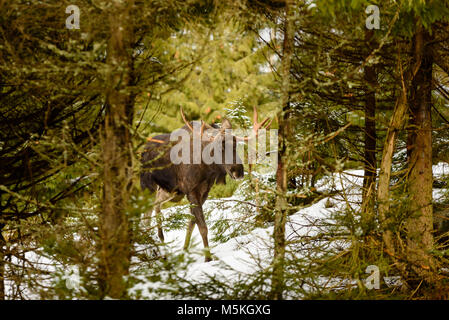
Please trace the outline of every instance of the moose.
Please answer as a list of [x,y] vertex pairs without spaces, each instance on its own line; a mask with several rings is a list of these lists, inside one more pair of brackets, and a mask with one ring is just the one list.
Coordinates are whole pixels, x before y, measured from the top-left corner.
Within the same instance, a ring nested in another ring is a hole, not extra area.
[[[188,249],[193,229],[197,225],[204,245],[206,262],[211,261],[208,239],[208,230],[204,216],[202,206],[206,200],[211,189],[214,184],[226,184],[226,174],[233,179],[240,179],[244,177],[244,168],[241,160],[237,153],[237,141],[247,141],[251,137],[238,137],[231,134],[232,124],[224,117],[220,126],[214,124],[210,125],[201,120],[188,122],[181,107],[180,112],[185,125],[169,134],[162,134],[149,138],[142,155],[141,161],[143,169],[140,176],[141,188],[156,192],[154,207],[156,218],[159,238],[163,243],[164,239],[161,221],[161,205],[167,201],[178,202],[186,196],[191,205],[191,211],[192,217],[188,223],[186,236],[184,244],[184,250]],[[254,106],[254,121],[253,130],[256,135],[259,129],[269,127],[268,118],[261,122],[257,122],[257,111]],[[199,150],[209,150],[212,157],[212,161],[206,159],[202,156],[198,157],[198,149],[195,149],[195,142]],[[177,161],[180,149],[184,151],[188,150],[187,154],[183,154],[188,161]],[[189,139],[184,139],[186,132]],[[152,212],[150,210],[149,219]]]

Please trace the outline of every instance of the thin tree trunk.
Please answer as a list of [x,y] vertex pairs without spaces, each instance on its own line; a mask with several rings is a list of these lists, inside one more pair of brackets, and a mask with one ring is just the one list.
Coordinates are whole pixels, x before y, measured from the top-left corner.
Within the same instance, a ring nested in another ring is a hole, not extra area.
[[[5,265],[6,263],[5,258],[6,242],[3,236],[2,232],[6,224],[3,220],[0,224],[0,300],[5,300],[6,296],[5,287]],[[2,216],[2,212],[4,208],[3,203],[3,196],[4,192],[0,190],[0,219]]]
[[278,163],[276,175],[277,191],[274,230],[274,253],[273,266],[272,289],[272,298],[278,300],[282,299],[283,294],[284,280],[285,241],[285,228],[287,213],[287,201],[286,197],[287,185],[287,140],[289,129],[289,123],[288,119],[290,78],[290,72],[291,60],[293,52],[294,29],[293,12],[293,0],[287,0],[285,4],[285,19],[283,49],[282,64],[282,86],[281,109],[278,113],[279,128],[278,135]]
[[5,300],[6,295],[5,290],[5,256],[6,242],[2,234],[2,229],[3,231],[4,224],[0,224],[0,300]]
[[432,185],[433,181],[432,170],[432,130],[431,113],[432,71],[433,59],[432,46],[427,44],[431,39],[430,35],[421,27],[415,35],[414,40],[415,60],[420,62],[418,70],[412,82],[410,105],[409,135],[407,141],[409,175],[408,176],[408,190],[410,197],[410,212],[406,223],[407,239],[406,256],[414,271],[420,275],[426,275],[433,264],[429,253],[433,245],[433,234]]
[[[365,233],[367,233],[373,229],[374,221],[375,189],[377,164],[376,161],[376,129],[375,125],[376,105],[375,88],[377,84],[377,79],[375,66],[366,64],[364,77],[366,82],[367,90],[365,100],[365,114],[364,161],[364,175],[362,201],[362,209],[363,225],[365,229]],[[365,41],[369,44],[368,47],[373,48],[373,42],[374,30],[365,30]]]
[[102,211],[100,222],[100,239],[101,243],[99,273],[102,296],[118,299],[126,297],[126,284],[125,277],[128,273],[130,262],[130,240],[129,223],[127,213],[127,208],[133,173],[132,167],[131,138],[129,128],[132,123],[134,97],[129,87],[132,83],[132,59],[131,55],[132,41],[132,23],[129,11],[134,1],[129,1],[122,4],[116,1],[110,15],[110,35],[107,61],[111,71],[108,81],[110,86],[106,95],[106,113],[104,127],[102,131],[103,179],[103,188]]
[[397,136],[405,121],[407,108],[407,94],[408,72],[404,75],[401,58],[399,55],[398,60],[401,78],[401,85],[402,89],[396,102],[391,120],[387,132],[383,148],[379,174],[377,193],[378,211],[382,231],[382,235],[387,251],[390,255],[394,256],[396,251],[394,241],[391,222],[394,222],[389,215],[390,207],[390,203],[389,199],[390,193],[389,187],[391,175],[392,160]]

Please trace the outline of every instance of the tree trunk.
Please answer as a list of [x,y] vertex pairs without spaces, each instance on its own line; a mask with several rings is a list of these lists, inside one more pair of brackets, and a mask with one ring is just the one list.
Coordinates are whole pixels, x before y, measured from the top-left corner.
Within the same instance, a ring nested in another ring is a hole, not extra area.
[[293,4],[293,0],[287,0],[285,4],[285,19],[283,49],[282,64],[282,86],[281,109],[278,113],[279,128],[278,135],[278,163],[276,175],[277,191],[274,230],[274,253],[273,266],[272,289],[272,298],[278,300],[282,299],[283,294],[284,278],[285,240],[285,228],[288,206],[286,197],[287,185],[287,140],[289,129],[289,123],[288,119],[289,105],[290,71],[291,60],[293,52],[294,29]]
[[419,68],[412,82],[412,86],[410,102],[410,116],[409,125],[410,129],[407,141],[408,159],[408,190],[410,197],[410,210],[406,225],[407,243],[406,256],[414,271],[420,275],[425,275],[432,265],[432,260],[429,253],[433,245],[433,234],[432,185],[433,181],[432,170],[432,132],[431,113],[432,71],[433,59],[432,46],[427,44],[431,39],[430,35],[421,27],[414,36],[414,58],[419,64]]
[[398,60],[401,76],[401,91],[394,108],[393,114],[388,127],[383,149],[380,167],[377,193],[378,209],[379,218],[381,225],[382,236],[387,252],[394,257],[396,251],[394,242],[392,226],[393,221],[389,215],[390,208],[389,189],[391,174],[392,159],[397,136],[404,123],[407,109],[407,85],[409,77],[409,71],[404,75],[401,58],[399,55]]
[[100,222],[100,252],[99,279],[102,297],[109,297],[117,299],[126,298],[126,282],[124,277],[128,274],[130,259],[130,235],[127,209],[133,174],[131,137],[129,129],[132,123],[134,96],[130,90],[133,81],[132,72],[132,23],[129,11],[134,1],[129,1],[122,4],[115,2],[110,15],[110,35],[107,62],[111,69],[108,81],[109,86],[106,95],[106,112],[101,144],[103,160],[103,188],[102,211]]
[[[375,67],[372,65],[365,65],[365,71],[364,78],[366,82],[365,105],[365,118],[364,157],[364,175],[362,199],[362,208],[363,226],[365,229],[365,233],[369,233],[374,228],[374,216],[375,194],[376,172],[377,168],[376,157],[376,128],[375,124],[376,106],[375,88],[377,84],[377,79]],[[365,39],[370,49],[374,48],[373,42],[374,30],[365,30]]]
[[5,300],[6,295],[5,290],[5,256],[6,242],[2,234],[2,229],[3,231],[4,224],[0,224],[0,300]]

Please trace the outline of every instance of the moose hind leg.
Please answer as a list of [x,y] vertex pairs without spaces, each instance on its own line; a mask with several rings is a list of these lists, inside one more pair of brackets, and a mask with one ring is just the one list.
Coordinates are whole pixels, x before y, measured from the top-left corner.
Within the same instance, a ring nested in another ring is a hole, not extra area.
[[160,205],[157,205],[155,209],[156,213],[155,215],[156,217],[157,226],[158,232],[158,236],[162,243],[163,241],[164,243],[164,236],[162,228],[162,215]]
[[141,222],[140,222],[142,227],[146,229],[151,227],[151,221],[154,208],[153,207],[143,214],[143,216]]
[[163,219],[161,209],[162,204],[171,200],[174,196],[159,187],[157,189],[155,203],[154,207],[157,226],[158,232],[158,236],[161,241],[164,242],[164,236],[162,228],[162,223]]
[[186,236],[184,246],[184,250],[188,250],[190,243],[192,233],[194,229],[196,223],[195,218],[196,217],[192,217],[189,222],[187,228]]

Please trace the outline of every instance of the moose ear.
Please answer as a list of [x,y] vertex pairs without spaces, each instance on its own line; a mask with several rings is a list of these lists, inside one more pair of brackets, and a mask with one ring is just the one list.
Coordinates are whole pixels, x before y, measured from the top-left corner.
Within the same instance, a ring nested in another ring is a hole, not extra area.
[[227,118],[223,118],[221,126],[221,130],[228,129],[232,129],[232,125],[228,119]]

